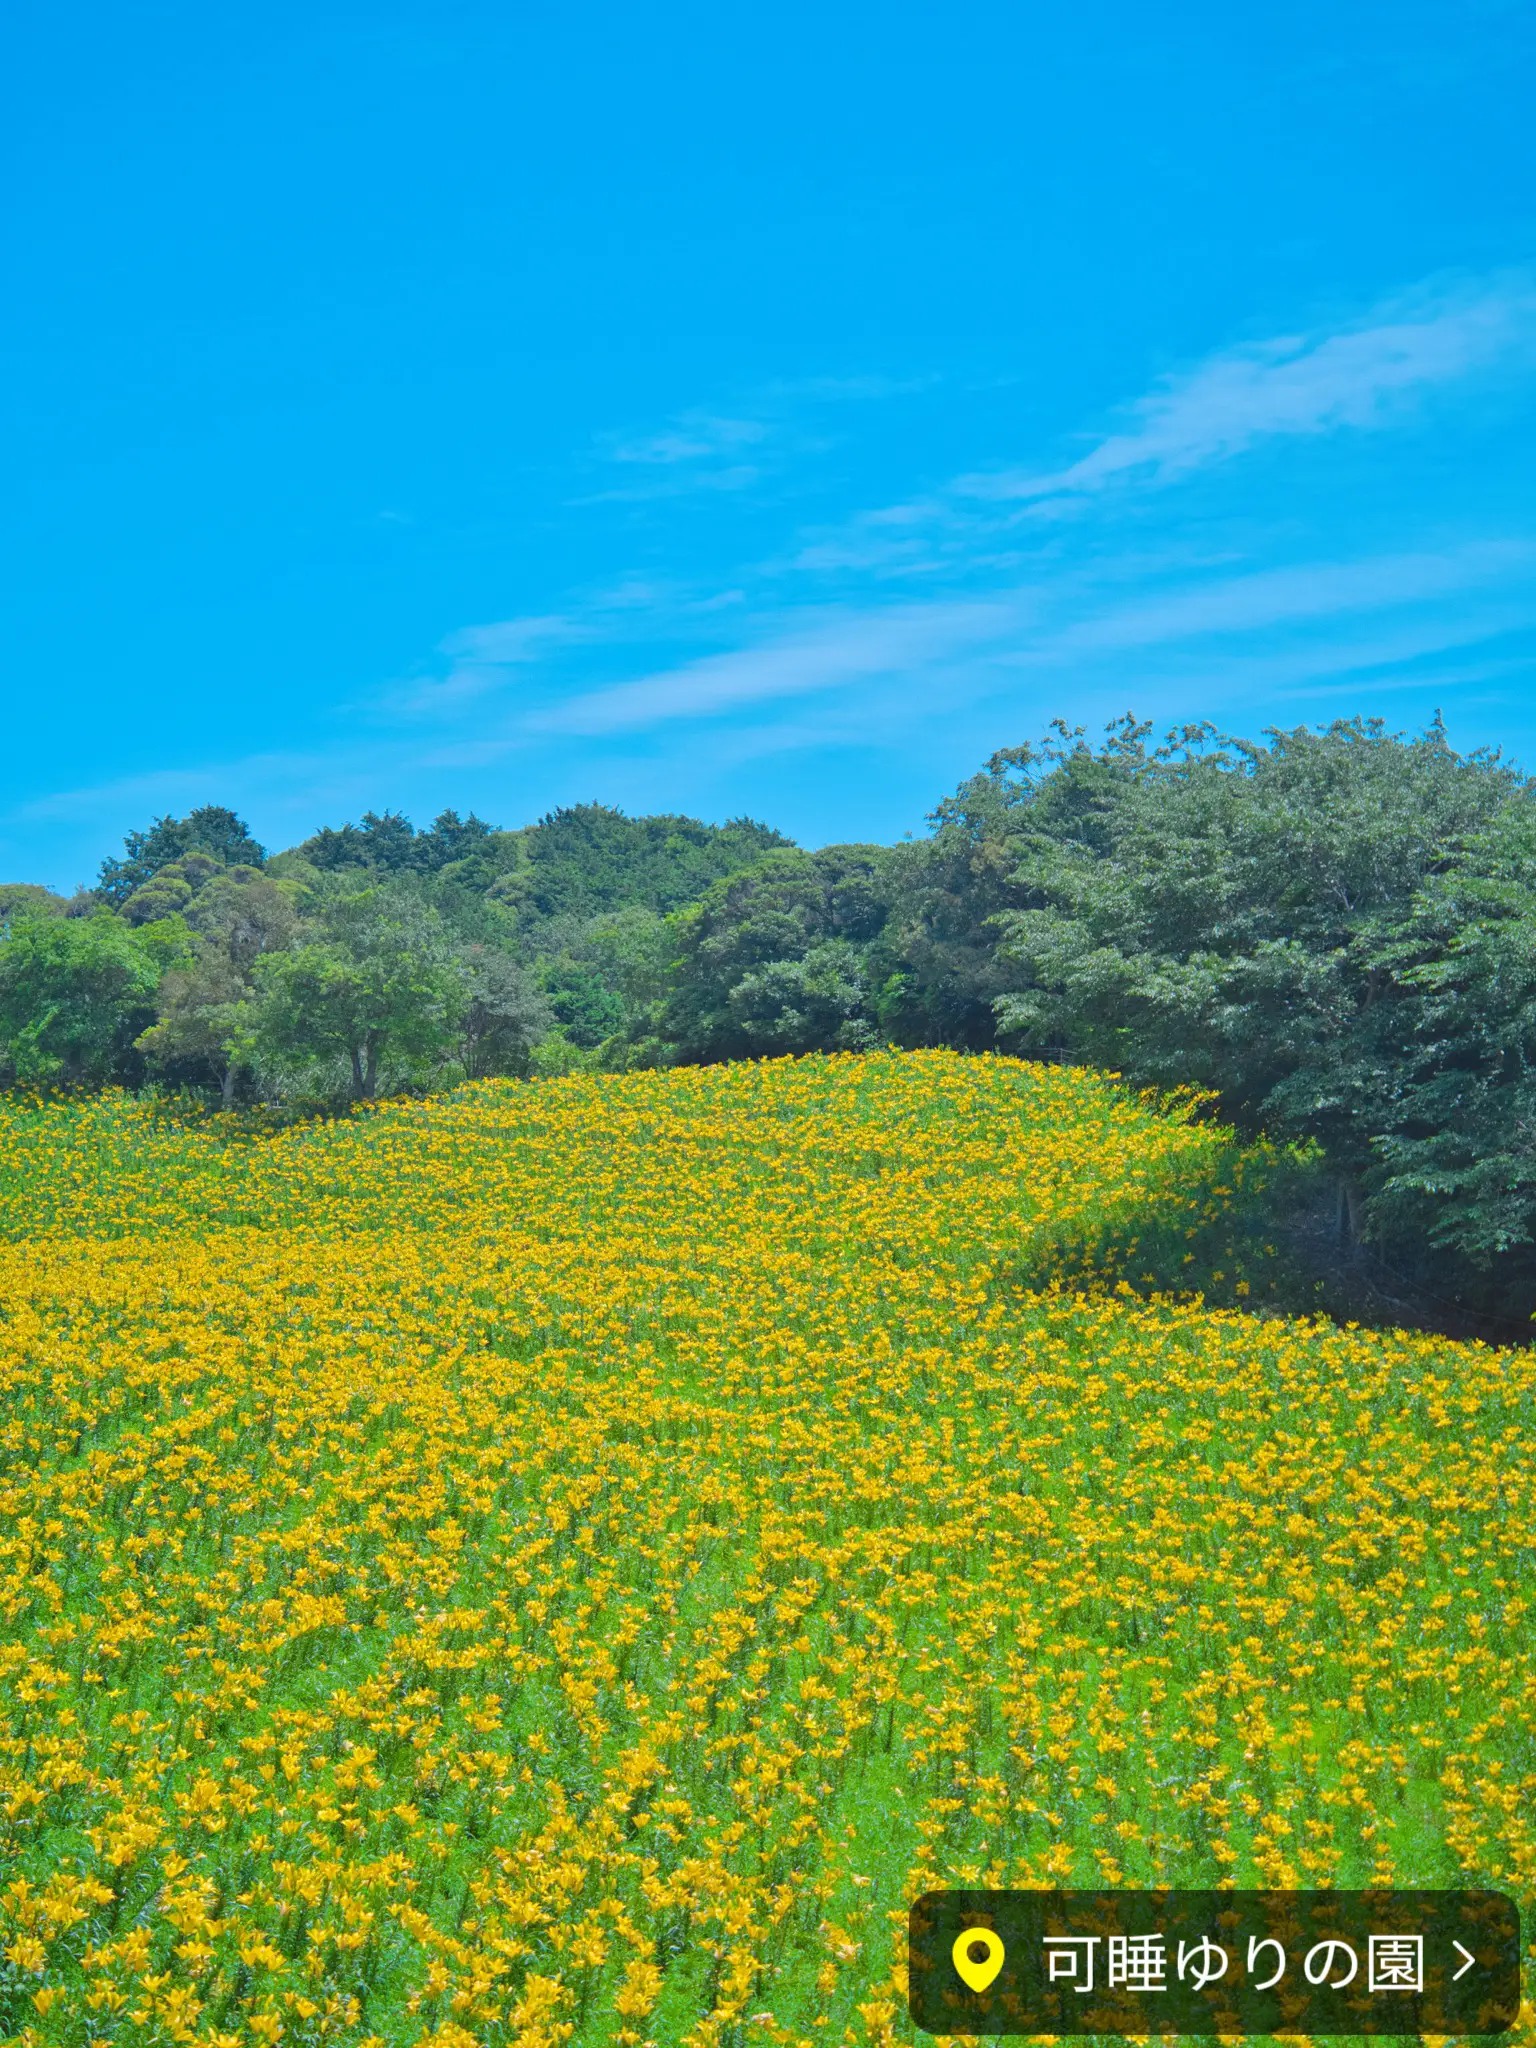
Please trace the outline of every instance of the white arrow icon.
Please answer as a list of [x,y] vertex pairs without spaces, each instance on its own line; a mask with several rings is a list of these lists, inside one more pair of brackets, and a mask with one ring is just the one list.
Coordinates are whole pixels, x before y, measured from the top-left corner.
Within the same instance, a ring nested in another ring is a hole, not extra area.
[[1456,1982],[1472,1968],[1476,1961],[1475,1955],[1464,1947],[1459,1941],[1453,1938],[1453,1945],[1461,1956],[1466,1959],[1460,1968],[1453,1975],[1451,1981]]

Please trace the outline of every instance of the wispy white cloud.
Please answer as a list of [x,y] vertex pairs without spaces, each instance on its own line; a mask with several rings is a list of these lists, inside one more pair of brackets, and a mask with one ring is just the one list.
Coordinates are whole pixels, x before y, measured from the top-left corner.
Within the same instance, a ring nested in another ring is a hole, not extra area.
[[929,391],[945,381],[938,373],[897,376],[878,373],[840,376],[832,375],[779,379],[765,387],[765,397],[776,404],[811,403],[837,405],[902,397]]
[[[882,703],[942,709],[935,678],[949,688],[962,667],[973,677],[967,688],[1007,689],[1007,678],[1032,671],[1071,691],[1077,680],[1115,670],[1134,688],[1138,675],[1160,686],[1160,664],[1173,649],[1186,674],[1203,680],[1250,665],[1251,680],[1275,687],[1324,673],[1402,662],[1536,624],[1536,541],[1517,537],[1431,552],[1416,551],[1246,573],[1200,574],[1151,595],[1139,584],[1120,591],[1089,571],[1014,587],[985,598],[874,606],[757,621],[751,643],[542,707],[517,721],[522,732],[587,737],[657,729],[679,721],[722,719],[749,707],[880,687]],[[1273,665],[1260,677],[1260,654]]]
[[442,644],[442,651],[459,661],[500,665],[529,662],[541,656],[551,644],[589,635],[591,628],[561,613],[524,616],[465,628],[453,633]]
[[1525,581],[1536,566],[1536,541],[1516,538],[1475,543],[1435,552],[1414,551],[1347,562],[1324,562],[1211,578],[1166,593],[1097,608],[1048,637],[1040,651],[1055,658],[1104,654],[1219,636],[1240,636],[1314,623],[1346,614],[1421,607],[1480,587]]
[[1104,439],[1079,461],[1051,473],[1017,469],[974,473],[955,479],[953,492],[981,499],[1030,500],[1083,496],[1132,479],[1158,486],[1241,454],[1268,438],[1325,434],[1342,427],[1371,428],[1391,422],[1404,404],[1509,357],[1536,353],[1536,278],[1520,272],[1380,306],[1363,321],[1339,331],[1279,336],[1215,354],[1182,375],[1170,378],[1130,407],[1130,425]]
[[762,420],[718,415],[699,411],[681,414],[674,423],[660,432],[615,442],[609,449],[610,458],[619,463],[668,466],[738,455],[743,448],[750,447],[766,439],[772,429]]
[[1454,692],[1523,677],[1527,686],[1536,675],[1536,656],[1505,658],[1492,657],[1449,664],[1441,660],[1428,667],[1421,666],[1424,657],[1443,650],[1426,649],[1421,643],[1414,651],[1412,668],[1403,666],[1389,649],[1378,663],[1359,662],[1349,669],[1329,668],[1307,678],[1294,673],[1277,678],[1272,694],[1279,700],[1303,700],[1337,692],[1341,676],[1347,675],[1350,698],[1405,692]]
[[407,715],[435,717],[504,687],[507,671],[543,660],[557,647],[595,638],[599,629],[592,621],[561,614],[531,615],[459,629],[442,642],[440,651],[449,657],[450,665],[444,675],[416,680],[390,693],[389,707]]
[[[1082,568],[989,596],[744,618],[737,647],[556,702],[527,706],[461,696],[440,701],[441,717],[307,752],[254,754],[57,791],[0,817],[24,836],[49,823],[98,821],[109,840],[124,818],[215,799],[237,802],[274,844],[293,839],[424,777],[451,803],[464,774],[509,773],[536,810],[577,761],[617,799],[677,803],[694,780],[776,754],[851,747],[942,756],[962,728],[981,748],[1030,731],[1054,711],[1089,721],[1132,703],[1151,717],[1209,715],[1247,731],[1289,698],[1348,709],[1384,689],[1491,689],[1516,701],[1530,686],[1529,634],[1536,625],[1536,539],[1517,537],[1433,552],[1409,551],[1247,573],[1189,562],[1157,591]],[[541,647],[553,651],[564,613],[469,628],[450,645],[508,678],[526,676]]]
[[936,381],[932,376],[896,377],[874,374],[858,376],[831,376],[776,380],[746,395],[746,405],[729,410],[694,406],[678,413],[656,430],[602,435],[599,445],[607,460],[624,464],[665,467],[740,459],[744,451],[785,436],[799,445],[807,437],[806,412],[905,396],[925,390]]
[[640,433],[611,433],[599,437],[596,454],[605,469],[617,468],[621,479],[580,495],[573,502],[578,505],[653,501],[711,492],[737,492],[758,482],[766,446],[782,433],[778,420],[700,409],[685,410],[656,430]]
[[[1023,540],[1018,513],[1074,504],[1087,513],[1112,485],[1161,486],[1238,457],[1266,440],[1385,425],[1426,394],[1536,351],[1536,275],[1517,271],[1397,297],[1350,325],[1280,336],[1214,354],[1131,405],[1128,424],[1064,468],[963,475],[938,489],[859,514],[839,529],[812,531],[728,592],[740,619],[735,646],[581,689],[569,663],[541,678],[540,699],[476,738],[486,743],[646,733],[690,721],[723,724],[749,707],[801,701],[921,701],[940,675],[1075,677],[1102,676],[1114,663],[1152,679],[1157,649],[1206,674],[1221,660],[1254,663],[1266,635],[1275,685],[1358,663],[1369,640],[1386,662],[1462,645],[1525,616],[1507,591],[1536,567],[1536,549],[1526,538],[1380,552],[1359,559],[1258,569],[1186,561],[1182,567]],[[567,612],[474,629],[446,645],[454,668],[422,698],[441,708],[471,702],[576,639],[602,637],[612,656],[697,631],[708,599],[639,585],[624,606],[594,599]],[[784,393],[753,408],[692,409],[654,433],[611,440],[607,459],[643,475],[637,491],[728,487],[759,460],[784,458],[797,434]],[[866,596],[835,610],[786,602],[764,612],[763,592],[830,573]],[[928,602],[876,602],[894,578],[937,584]],[[1449,615],[1432,631],[1426,615],[1439,604]],[[1381,633],[1357,633],[1355,620],[1378,621]]]
[[808,455],[823,451],[842,437],[839,429],[828,427],[828,418],[849,407],[911,395],[929,388],[935,378],[874,375],[775,380],[741,396],[735,405],[686,408],[655,429],[609,432],[596,438],[595,454],[605,469],[617,466],[619,478],[575,499],[577,505],[658,501],[696,494],[741,492],[771,477],[780,477]]
[[1420,686],[1421,677],[1456,673],[1445,664],[1454,657],[1459,667],[1481,678],[1532,667],[1532,659],[1511,661],[1495,652],[1502,635],[1522,632],[1534,622],[1532,606],[1477,605],[1453,621],[1432,614],[1410,619],[1367,612],[1319,620],[1317,630],[1299,632],[1276,643],[1261,633],[1243,641],[1151,643],[1137,650],[1135,660],[1099,661],[1048,654],[1038,665],[1025,661],[999,664],[1017,674],[1036,668],[1054,693],[1065,687],[1073,697],[1110,688],[1123,700],[1149,705],[1195,705],[1204,715],[1231,717],[1234,708],[1346,688],[1350,696]]
[[716,716],[753,704],[823,692],[879,677],[910,677],[964,650],[996,639],[1021,614],[1019,597],[1004,600],[956,601],[825,616],[776,631],[754,645],[706,657],[629,682],[579,695],[529,716],[530,731],[592,735],[651,727],[673,720]]
[[[466,627],[441,643],[439,672],[367,701],[370,730],[309,754],[252,756],[40,797],[12,819],[21,825],[185,806],[218,791],[306,821],[369,801],[412,776],[491,765],[543,779],[562,763],[681,762],[728,761],[778,749],[897,744],[938,752],[955,731],[958,707],[1006,733],[1057,710],[1085,717],[1108,696],[1174,715],[1393,687],[1523,685],[1523,647],[1536,627],[1536,541],[1524,536],[1431,546],[1422,502],[1376,526],[1400,536],[1356,557],[1269,567],[1247,509],[1241,527],[1181,526],[1167,496],[1130,554],[1110,513],[1129,485],[1160,491],[1272,441],[1388,426],[1433,392],[1461,389],[1536,356],[1536,278],[1513,272],[1456,288],[1424,289],[1354,322],[1222,350],[1151,391],[1075,462],[969,472],[935,488],[914,477],[897,501],[783,536],[771,559],[715,577],[610,574],[547,609]],[[783,388],[679,414],[653,432],[610,436],[596,451],[615,496],[744,489],[763,475],[782,476],[819,446],[807,423],[817,405],[910,389],[878,379]],[[830,587],[848,595],[837,609],[810,600]],[[1076,525],[1033,523],[1073,507]]]
[[883,539],[875,535],[849,531],[824,540],[812,541],[798,550],[786,565],[791,570],[822,572],[870,572],[882,574],[930,572],[940,566],[926,538]]

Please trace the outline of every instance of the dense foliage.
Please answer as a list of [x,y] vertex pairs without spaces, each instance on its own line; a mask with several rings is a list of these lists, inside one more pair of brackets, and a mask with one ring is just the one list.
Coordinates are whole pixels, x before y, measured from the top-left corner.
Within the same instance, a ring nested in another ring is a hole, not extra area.
[[106,912],[75,920],[33,916],[15,917],[0,948],[0,1040],[13,1078],[27,1086],[99,1087],[134,1070],[136,1032],[152,1024],[163,968],[181,958],[180,932],[141,935]]
[[369,813],[269,860],[234,813],[211,806],[131,835],[95,891],[69,901],[15,884],[0,896],[0,1076],[30,1087],[158,1083],[298,1109],[450,1084],[466,1076],[661,1066],[899,1044],[1010,1050],[1108,1065],[1148,1085],[1204,1085],[1243,1129],[1316,1144],[1334,1172],[1343,1236],[1367,1239],[1419,1284],[1513,1317],[1536,1308],[1536,792],[1496,756],[1454,752],[1438,724],[1414,740],[1360,720],[1240,742],[1191,726],[1153,746],[1150,728],[1123,719],[1098,746],[1060,726],[1047,744],[1003,751],[936,808],[927,836],[897,845],[800,849],[750,819],[718,826],[581,804],[513,832],[447,810],[424,832],[397,813]]
[[679,815],[636,819],[597,804],[559,810],[523,831],[503,831],[448,810],[420,833],[399,813],[371,813],[270,859],[235,813],[212,805],[129,834],[122,857],[104,861],[97,889],[68,900],[28,883],[0,888],[0,1080],[29,1087],[158,1083],[216,1094],[225,1105],[258,1100],[302,1110],[482,1076],[565,1070],[636,1032],[661,992],[674,942],[665,920],[712,885],[788,842],[745,818],[717,828]]
[[694,1062],[774,1053],[857,1049],[876,1043],[871,962],[880,959],[879,943],[888,919],[882,848],[836,845],[813,854],[791,849],[766,857],[742,874],[716,884],[698,904],[674,921],[676,959],[669,971],[667,993],[652,1013],[660,1045],[669,1057]]
[[[1349,1219],[1437,1276],[1436,1249],[1489,1273],[1536,1236],[1536,859],[1536,792],[1493,757],[1455,755],[1438,727],[1411,743],[1362,724],[1270,735],[1268,746],[1218,740],[1203,728],[1150,752],[1145,729],[1125,724],[1097,754],[1074,740],[1040,762],[1014,840],[1024,905],[998,916],[999,952],[1020,980],[996,1005],[1000,1033],[1018,1049],[1054,1043],[1147,1082],[1210,1085],[1245,1127],[1318,1142],[1336,1171]],[[1536,1308],[1529,1257],[1507,1262],[1507,1308]]]
[[103,861],[98,886],[101,897],[116,908],[126,905],[138,891],[168,877],[184,880],[183,865],[190,856],[213,867],[261,863],[264,852],[234,812],[222,806],[206,806],[195,809],[184,819],[161,817],[148,830],[130,832],[124,842],[124,856]]
[[[1134,1298],[1156,1238],[1177,1273],[1234,1181],[1223,1133],[1087,1072],[924,1051],[474,1086],[268,1137],[118,1095],[0,1107],[0,1379],[7,1419],[0,1485],[0,1797],[9,1867],[0,1894],[0,2031],[33,2047],[722,2048],[888,2048],[915,2040],[902,2000],[907,1906],[927,1885],[1494,1886],[1536,1910],[1529,1433],[1536,1355]],[[1071,1250],[1097,1252],[1097,1285],[1056,1285]]]

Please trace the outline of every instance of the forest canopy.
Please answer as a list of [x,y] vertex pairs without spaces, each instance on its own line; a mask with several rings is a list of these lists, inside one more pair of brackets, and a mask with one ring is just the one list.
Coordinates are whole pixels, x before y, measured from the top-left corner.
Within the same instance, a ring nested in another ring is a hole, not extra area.
[[131,833],[91,888],[67,899],[28,883],[0,886],[0,1082],[26,1088],[158,1087],[294,1113],[491,1074],[534,1075],[897,1045],[942,1045],[1093,1063],[1152,1087],[1202,1086],[1243,1131],[1310,1146],[1329,1163],[1348,1228],[1420,1273],[1529,1314],[1536,1211],[1536,785],[1492,752],[1456,753],[1438,721],[1411,738],[1360,719],[1236,740],[1200,724],[1163,735],[1127,716],[1096,741],[1059,723],[1042,742],[1001,751],[936,807],[921,839],[806,850],[750,818],[719,824],[577,804],[513,831],[446,809],[424,830],[396,811],[371,812],[270,855],[233,811],[212,804]]

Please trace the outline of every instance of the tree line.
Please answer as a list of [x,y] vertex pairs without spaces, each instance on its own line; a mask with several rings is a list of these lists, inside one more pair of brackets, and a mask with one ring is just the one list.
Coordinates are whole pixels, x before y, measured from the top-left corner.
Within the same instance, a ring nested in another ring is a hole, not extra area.
[[224,1106],[260,1102],[301,1112],[491,1074],[529,1075],[593,1063],[637,1018],[638,963],[664,953],[667,918],[725,876],[789,842],[750,819],[713,827],[682,816],[633,819],[597,804],[563,809],[518,832],[447,810],[424,832],[398,813],[372,813],[271,857],[232,810],[210,805],[128,835],[122,855],[103,862],[97,884],[66,900],[34,885],[0,886],[0,1081],[34,1089],[160,1084],[215,1095]]
[[92,888],[68,900],[16,885],[0,893],[0,1078],[30,1088],[155,1083],[300,1110],[492,1073],[522,1075],[933,1043],[1096,1062],[1149,1086],[1208,1086],[1240,1128],[1314,1145],[1330,1164],[1347,1230],[1387,1247],[1418,1276],[1524,1315],[1536,1302],[1536,785],[1491,752],[1456,753],[1438,722],[1414,738],[1359,720],[1238,741],[1199,724],[1165,735],[1126,717],[1097,743],[1059,724],[1044,742],[1001,751],[936,808],[921,839],[805,850],[748,818],[720,826],[577,805],[513,832],[447,810],[424,832],[396,813],[370,814],[268,858],[233,812],[211,806],[131,835]]

